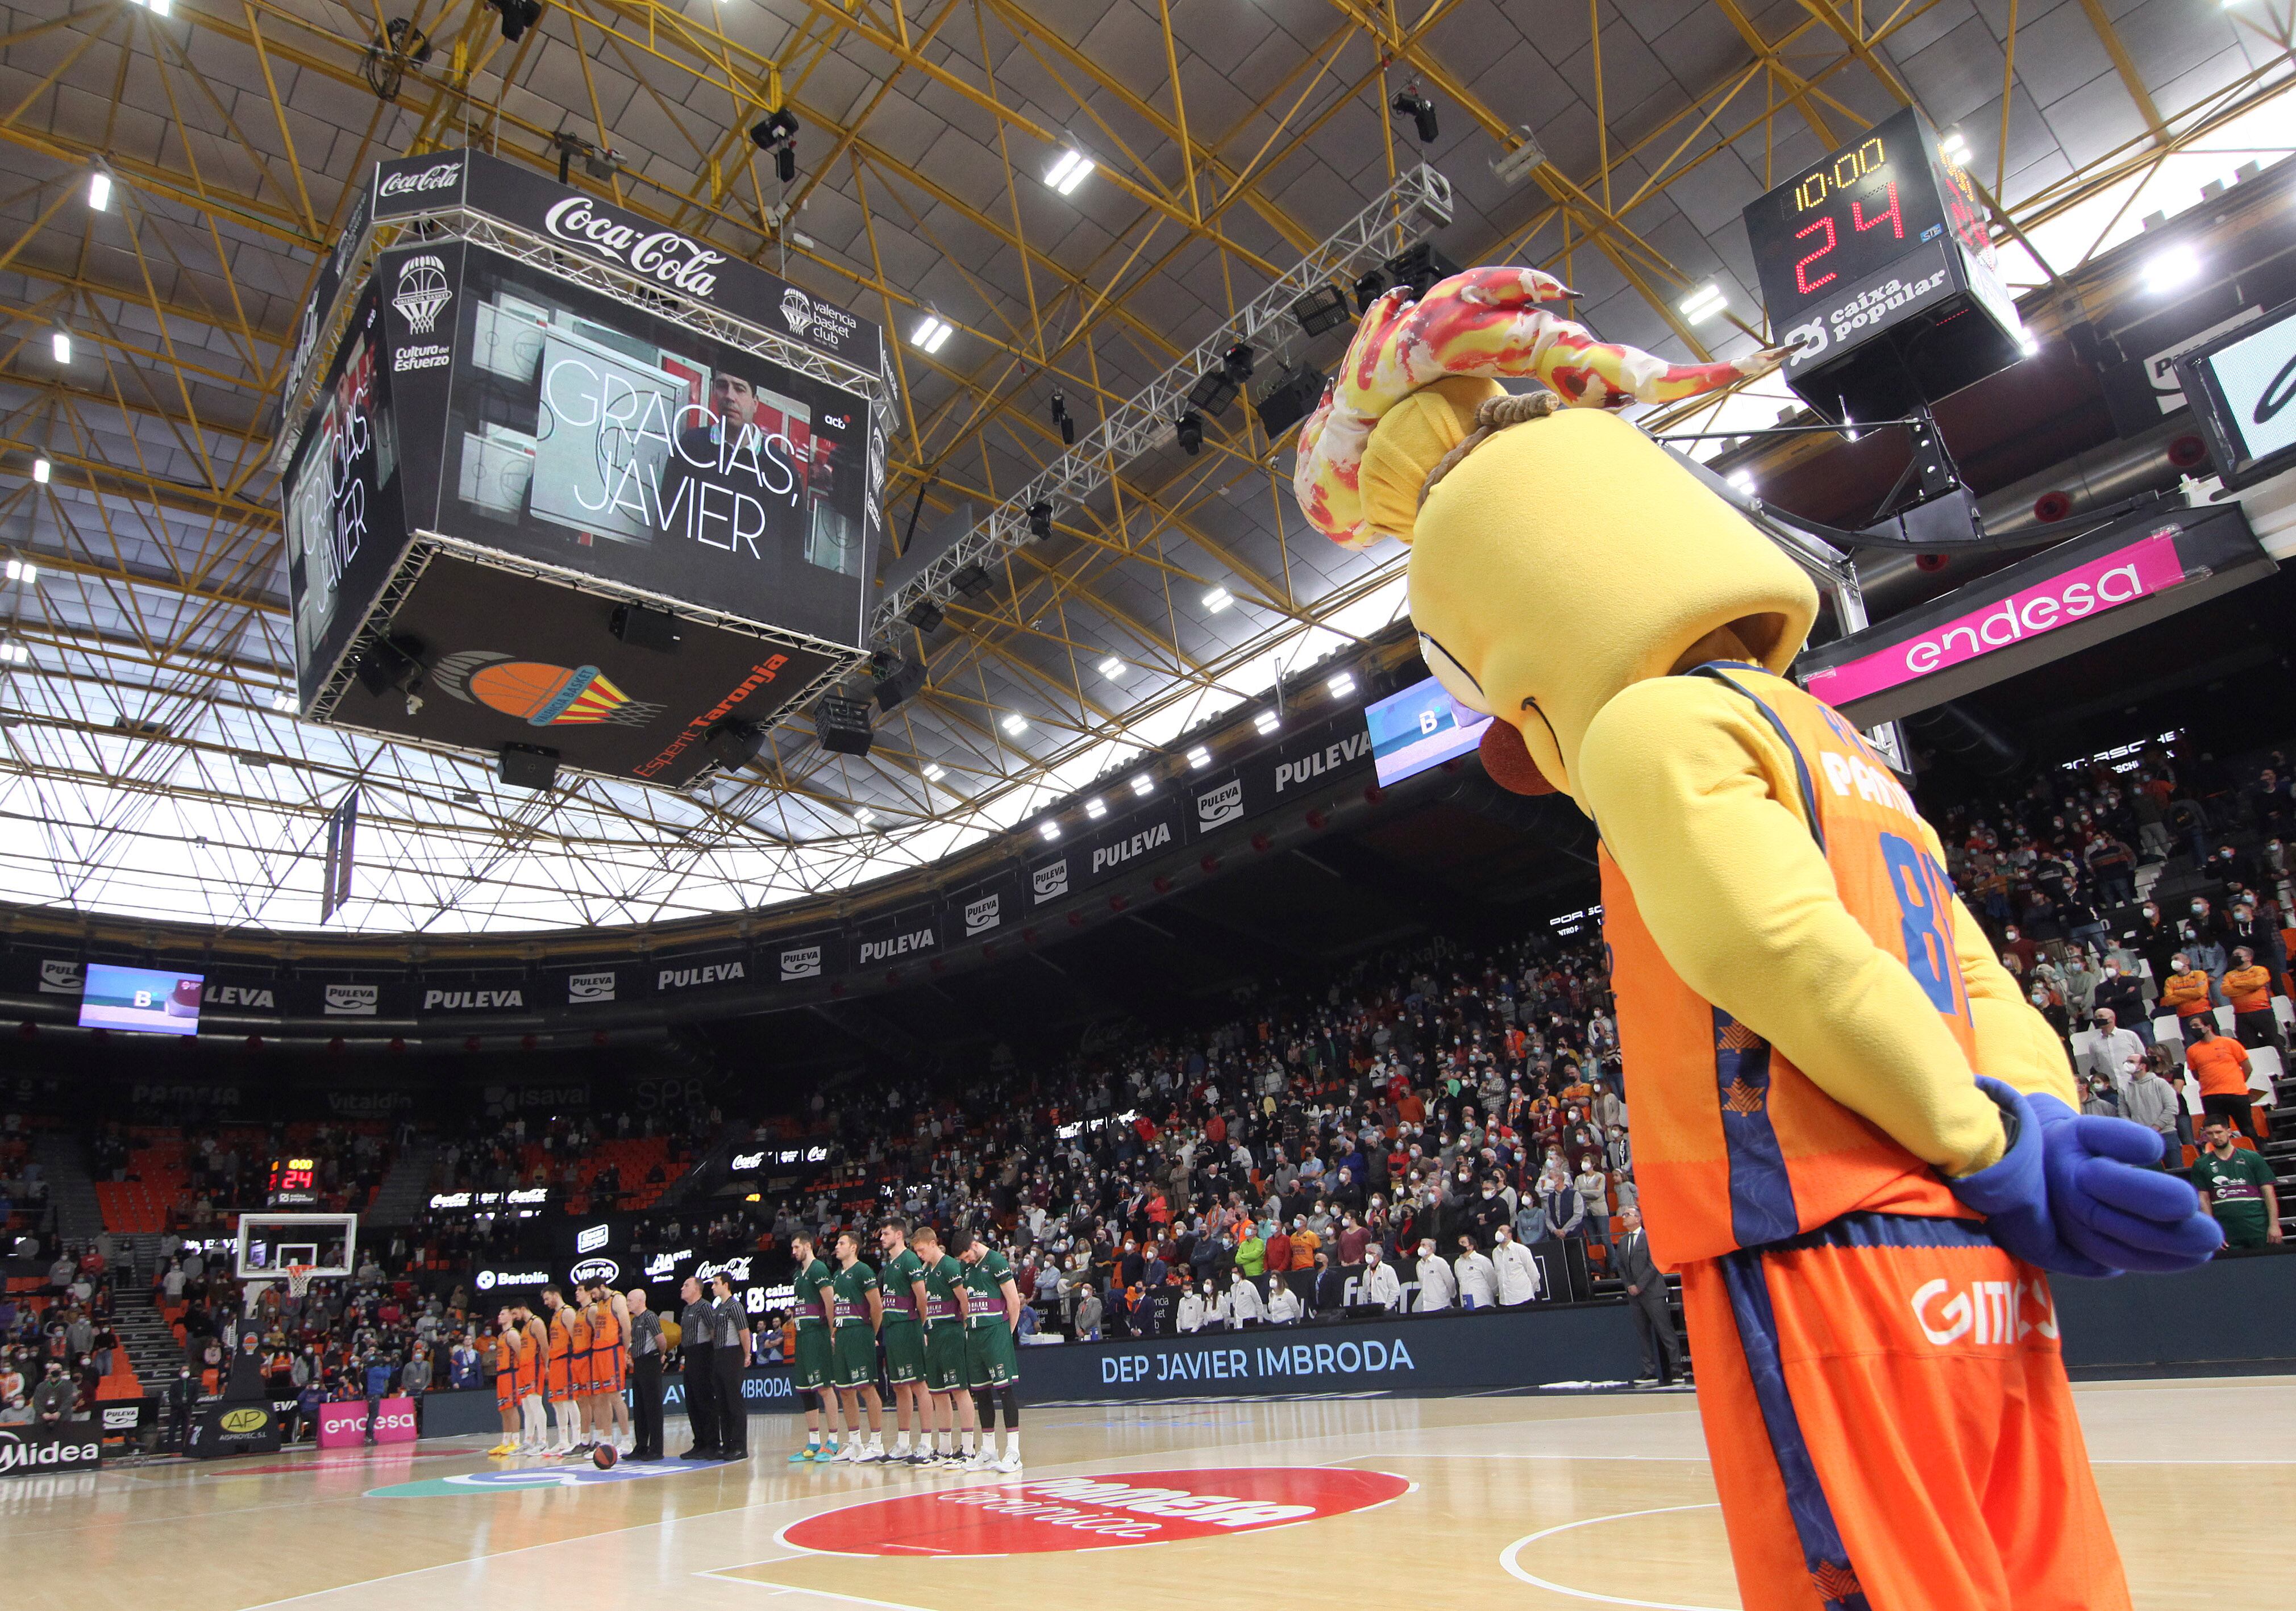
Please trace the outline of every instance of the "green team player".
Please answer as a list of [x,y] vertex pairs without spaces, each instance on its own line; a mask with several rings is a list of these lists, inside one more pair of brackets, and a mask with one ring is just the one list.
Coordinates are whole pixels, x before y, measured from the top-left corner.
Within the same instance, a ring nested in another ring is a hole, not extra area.
[[[967,1380],[975,1395],[980,1430],[980,1452],[975,1466],[1015,1474],[1021,1469],[1015,1391],[1018,1378],[1015,1330],[1021,1302],[1009,1262],[970,1232],[960,1229],[952,1234],[952,1252],[964,1269],[962,1283],[966,1319]],[[1001,1460],[993,1457],[991,1393],[1003,1403],[1006,1449]]]
[[[818,1257],[814,1236],[801,1231],[791,1237],[791,1247],[795,1263],[796,1337],[791,1381],[799,1393],[808,1394],[806,1412],[808,1440],[804,1447],[789,1457],[791,1461],[824,1462],[839,1457],[842,1415],[832,1386],[832,1355],[833,1273],[829,1264]],[[828,1443],[824,1447],[822,1427],[824,1403],[832,1419]],[[857,1419],[851,1427],[857,1435],[860,1426]]]
[[[974,1462],[976,1419],[972,1398],[968,1391],[964,1325],[958,1296],[964,1280],[964,1267],[943,1250],[937,1228],[928,1224],[916,1227],[914,1236],[925,1296],[925,1379],[933,1425],[939,1430],[939,1464],[961,1467]],[[932,1431],[927,1430],[927,1443],[932,1443]]]
[[[895,1399],[897,1441],[890,1460],[922,1466],[935,1460],[925,1411],[925,1345],[922,1320],[926,1295],[922,1262],[908,1247],[909,1223],[905,1217],[894,1214],[881,1223],[878,1235],[884,1257],[880,1270],[884,1313],[880,1337],[883,1345],[886,1375]],[[911,1449],[912,1410],[922,1436],[919,1448]]]
[[[832,1280],[836,1323],[833,1333],[833,1379],[843,1402],[845,1423],[852,1431],[847,1441],[846,1460],[855,1463],[882,1462],[886,1458],[882,1439],[882,1405],[877,1390],[877,1332],[885,1316],[877,1273],[858,1258],[858,1237],[850,1230],[839,1232],[834,1247],[839,1267]],[[858,1435],[862,1407],[866,1409],[869,1436],[865,1447]]]

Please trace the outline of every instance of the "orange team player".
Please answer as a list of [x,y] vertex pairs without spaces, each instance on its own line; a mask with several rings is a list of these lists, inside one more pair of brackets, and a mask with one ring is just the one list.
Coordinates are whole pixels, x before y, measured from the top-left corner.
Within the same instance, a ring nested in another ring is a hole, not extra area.
[[[1310,523],[1352,546],[1392,536],[1409,541],[1408,595],[1423,658],[1455,704],[1491,720],[1481,746],[1493,777],[1523,792],[1562,791],[1599,826],[1605,928],[1650,1253],[1682,1275],[1702,1413],[1743,1604],[1773,1611],[2127,1611],[2129,1596],[2079,1436],[2045,1269],[2094,1276],[2201,1263],[2221,1239],[2188,1184],[2159,1172],[2160,1136],[2125,1120],[2078,1115],[2065,1052],[1950,888],[1939,841],[1887,765],[1845,719],[1784,677],[1818,611],[1811,581],[1696,470],[1607,409],[1685,398],[1775,364],[1784,353],[1685,367],[1607,343],[1536,305],[1570,293],[1536,269],[1482,268],[1375,301],[1298,446],[1297,490]],[[1507,396],[1496,376],[1533,376],[1553,389]]]
[[498,1311],[495,1334],[490,1341],[489,1352],[503,1435],[500,1443],[488,1451],[489,1456],[507,1456],[518,1452],[520,1403],[517,1365],[517,1329],[511,1307],[505,1305]]
[[[572,1411],[572,1444],[568,1452],[578,1455],[587,1454],[594,1448],[595,1422],[593,1330],[586,1307],[578,1302],[564,1305],[570,1338],[568,1359],[568,1402]],[[578,1300],[584,1296],[578,1286],[575,1291]]]
[[625,1454],[634,1446],[627,1402],[622,1395],[627,1383],[626,1339],[628,1329],[627,1303],[622,1295],[602,1280],[590,1288],[594,1397],[591,1413],[593,1434]]
[[543,1303],[547,1315],[547,1360],[544,1395],[557,1423],[555,1439],[545,1452],[562,1455],[571,1452],[578,1432],[578,1413],[571,1393],[572,1314],[560,1289],[554,1285],[544,1288]]
[[549,1439],[544,1395],[546,1380],[547,1337],[544,1325],[528,1305],[512,1304],[512,1319],[518,1329],[518,1390],[526,1434],[521,1441],[521,1452],[538,1453],[545,1452]]

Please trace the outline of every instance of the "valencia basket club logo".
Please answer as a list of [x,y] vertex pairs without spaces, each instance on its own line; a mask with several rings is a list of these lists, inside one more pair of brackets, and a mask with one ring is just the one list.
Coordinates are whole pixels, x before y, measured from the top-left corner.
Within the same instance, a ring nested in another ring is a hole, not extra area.
[[442,658],[432,679],[446,693],[466,703],[480,704],[537,727],[594,724],[642,727],[652,722],[666,708],[662,704],[633,699],[594,666],[572,667],[521,659],[495,650],[466,650]]
[[433,332],[439,315],[452,297],[440,257],[426,253],[408,258],[400,264],[397,290],[391,304],[407,323],[411,334],[426,335]]

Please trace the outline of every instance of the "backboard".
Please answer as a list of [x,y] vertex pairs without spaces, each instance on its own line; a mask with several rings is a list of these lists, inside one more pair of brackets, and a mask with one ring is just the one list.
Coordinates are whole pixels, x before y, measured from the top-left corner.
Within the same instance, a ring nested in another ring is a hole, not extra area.
[[355,1267],[357,1215],[344,1213],[242,1213],[237,1231],[235,1275],[242,1280],[283,1280],[288,1264],[311,1264],[314,1277],[348,1277]]

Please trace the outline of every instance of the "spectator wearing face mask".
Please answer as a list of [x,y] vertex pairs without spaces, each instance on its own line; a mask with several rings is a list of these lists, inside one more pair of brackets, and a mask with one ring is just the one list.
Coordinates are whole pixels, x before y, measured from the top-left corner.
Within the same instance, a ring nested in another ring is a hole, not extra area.
[[1103,1304],[1095,1287],[1086,1283],[1079,1290],[1074,1315],[1074,1329],[1076,1339],[1080,1342],[1099,1341],[1103,1318]]
[[2151,1023],[2145,1012],[2141,985],[2115,958],[2108,956],[2103,965],[2102,975],[2092,994],[2092,1010],[2099,1019],[2110,1012],[2116,1028],[2133,1034],[2148,1048],[2152,1043]]
[[1365,1265],[1359,1286],[1360,1302],[1378,1307],[1390,1313],[1400,1312],[1402,1298],[1400,1280],[1394,1268],[1385,1261],[1378,1244],[1366,1246]]
[[2223,977],[2223,990],[2234,1011],[2234,1034],[2245,1047],[2272,1049],[2277,1056],[2284,1050],[2272,1002],[2272,973],[2258,962],[2256,952],[2245,945],[2234,949],[2231,966]]
[[2187,1027],[2194,1018],[2210,1013],[2210,985],[2208,976],[2184,953],[2178,953],[2169,961],[2169,972],[2161,988],[2160,1005],[2162,1010],[2174,1012]]
[[1419,1242],[1415,1272],[1418,1280],[1418,1294],[1414,1313],[1424,1314],[1447,1311],[1456,1307],[1458,1294],[1456,1276],[1450,1265],[1439,1252],[1437,1241],[1431,1235]]
[[1489,1309],[1497,1304],[1497,1272],[1490,1258],[1481,1251],[1472,1232],[1462,1232],[1456,1240],[1459,1250],[1453,1263],[1462,1307],[1468,1309]]
[[2117,1014],[2110,1008],[2100,1008],[2095,1014],[2093,1023],[2095,1039],[2089,1051],[2089,1069],[2110,1081],[2117,1092],[2124,1091],[2144,1064],[2147,1048],[2143,1040],[2131,1031],[2119,1027]]
[[2175,925],[2164,918],[2156,903],[2147,900],[2128,944],[2148,966],[2155,995],[2163,989],[2173,969],[2173,958],[2182,946]]
[[1543,1280],[1536,1257],[1514,1237],[1509,1228],[1500,1228],[1490,1257],[1496,1282],[1496,1302],[1500,1307],[1520,1307],[1538,1299]]
[[2013,924],[2005,928],[2002,946],[2003,952],[2016,956],[2021,973],[2029,975],[2041,954],[2039,944],[2020,926]]
[[2096,880],[2101,902],[2107,907],[2125,905],[2134,899],[2134,880],[2136,858],[2134,849],[2100,827],[2092,832],[2084,852],[2084,860],[2093,879]]
[[1240,1329],[1248,1325],[1263,1323],[1267,1317],[1266,1308],[1255,1284],[1239,1272],[1219,1296],[1219,1310],[1221,1317],[1230,1329]]
[[2158,1072],[2154,1060],[2158,1054],[2142,1056],[2122,1090],[2122,1116],[2148,1128],[2161,1137],[2163,1149],[2160,1168],[2173,1170],[2182,1157],[2177,1122],[2185,1111],[2176,1090]]
[[1284,1325],[1300,1323],[1304,1314],[1304,1308],[1298,1296],[1292,1289],[1288,1282],[1281,1279],[1271,1279],[1266,1306],[1266,1319],[1269,1325]]
[[1498,1181],[1487,1177],[1480,1183],[1477,1195],[1464,1206],[1464,1226],[1480,1249],[1494,1246],[1495,1232],[1512,1219],[1512,1210],[1500,1193]]
[[2192,963],[2213,979],[2219,978],[2226,968],[2226,956],[2221,920],[2206,897],[2194,897],[2189,904],[2188,915],[2183,925],[2185,950]]
[[2204,1013],[2185,1019],[2186,1064],[2199,1083],[2204,1114],[2210,1119],[2224,1118],[2253,1141],[2261,1142],[2255,1125],[2249,1082],[2251,1061],[2245,1049],[2234,1038],[2216,1034],[2212,1013]]
[[1193,1285],[1184,1289],[1175,1308],[1175,1329],[1181,1335],[1196,1335],[1204,1329],[1208,1314],[1207,1298],[1210,1289],[1208,1283],[1201,1291]]

